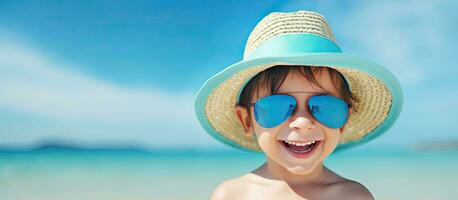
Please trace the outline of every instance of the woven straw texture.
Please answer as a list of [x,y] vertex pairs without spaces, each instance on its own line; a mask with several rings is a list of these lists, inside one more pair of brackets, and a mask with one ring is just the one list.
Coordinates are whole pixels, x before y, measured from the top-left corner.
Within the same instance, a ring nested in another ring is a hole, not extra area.
[[[335,69],[344,75],[349,83],[352,92],[357,100],[353,106],[357,112],[353,112],[343,133],[340,138],[339,144],[359,140],[383,123],[390,110],[392,99],[392,95],[382,81],[378,80],[366,73],[358,70],[345,68],[337,66],[327,66]],[[243,128],[236,117],[235,110],[237,99],[237,95],[247,81],[256,74],[270,67],[285,63],[274,63],[264,66],[256,66],[238,73],[226,80],[212,91],[208,98],[205,108],[205,113],[209,122],[214,129],[224,137],[236,143],[245,148],[257,151],[261,150],[254,138],[245,136]],[[319,35],[335,42],[333,34],[324,17],[317,13],[306,11],[300,11],[291,13],[272,13],[262,19],[255,27],[250,35],[246,44],[244,55],[244,60],[259,45],[271,38],[279,35],[303,33]]]

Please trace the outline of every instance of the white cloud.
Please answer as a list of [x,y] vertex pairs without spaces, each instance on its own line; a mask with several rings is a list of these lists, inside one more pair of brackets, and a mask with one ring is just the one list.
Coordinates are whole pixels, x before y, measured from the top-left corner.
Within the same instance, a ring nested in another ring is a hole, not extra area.
[[[0,33],[0,77],[0,109],[12,113],[20,113],[24,115],[37,117],[48,122],[31,129],[26,120],[23,126],[14,128],[0,127],[0,143],[9,145],[34,143],[43,140],[58,138],[86,143],[136,143],[153,147],[187,146],[214,145],[210,137],[205,135],[198,123],[193,110],[194,94],[187,92],[165,91],[158,89],[142,89],[122,86],[71,70],[69,66],[56,61],[41,51],[26,45],[13,37]],[[9,118],[4,112],[2,118]]]
[[435,1],[399,1],[389,0],[387,1],[348,1],[344,2],[328,1],[321,1],[315,5],[311,5],[305,1],[296,1],[285,5],[283,9],[289,11],[307,8],[313,6],[315,10],[322,13],[329,21],[336,35],[337,41],[342,47],[344,51],[368,58],[389,68],[399,78],[402,85],[406,87],[410,87],[423,84],[434,79],[443,77],[457,72],[452,63],[453,52],[457,50],[455,37],[456,27],[452,28],[456,18],[456,12],[452,9],[457,7],[456,1],[443,0]]

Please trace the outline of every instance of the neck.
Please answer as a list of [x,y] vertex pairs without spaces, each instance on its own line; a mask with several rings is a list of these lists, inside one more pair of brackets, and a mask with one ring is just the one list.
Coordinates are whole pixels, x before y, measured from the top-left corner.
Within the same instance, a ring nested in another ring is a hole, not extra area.
[[266,174],[269,178],[285,181],[287,183],[291,185],[309,185],[322,183],[325,179],[328,174],[328,172],[321,162],[309,173],[304,175],[299,175],[291,173],[290,171],[279,165],[274,161],[267,157],[267,161],[263,167]]

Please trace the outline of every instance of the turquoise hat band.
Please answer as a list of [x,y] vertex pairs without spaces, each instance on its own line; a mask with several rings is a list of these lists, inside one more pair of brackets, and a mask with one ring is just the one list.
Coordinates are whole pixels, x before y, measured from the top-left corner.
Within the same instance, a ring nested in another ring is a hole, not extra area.
[[311,34],[287,34],[285,35],[280,35],[272,38],[264,42],[253,50],[246,59],[254,59],[264,57],[277,57],[288,56],[301,55],[313,53],[341,53],[342,51],[338,45],[331,41],[323,37],[317,35]]

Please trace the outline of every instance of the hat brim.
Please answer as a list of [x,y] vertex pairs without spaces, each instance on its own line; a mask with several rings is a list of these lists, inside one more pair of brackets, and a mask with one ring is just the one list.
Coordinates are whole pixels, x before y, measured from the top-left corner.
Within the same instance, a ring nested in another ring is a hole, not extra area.
[[[357,70],[368,74],[378,80],[381,81],[391,94],[391,104],[388,112],[382,123],[364,136],[355,141],[350,141],[339,144],[333,152],[336,152],[365,143],[379,136],[387,131],[393,124],[399,116],[403,102],[403,96],[402,89],[399,82],[393,74],[387,69],[371,61],[347,54],[343,53],[308,53],[289,56],[267,57],[258,58],[247,60],[243,60],[232,65],[208,79],[200,89],[195,99],[195,111],[199,122],[208,133],[216,139],[231,146],[244,150],[259,152],[243,146],[224,136],[215,129],[210,123],[205,112],[209,97],[213,91],[225,81],[237,74],[243,71],[259,66],[267,66],[284,65],[298,65],[321,66],[338,66],[339,68]],[[238,96],[241,91],[236,91]]]

